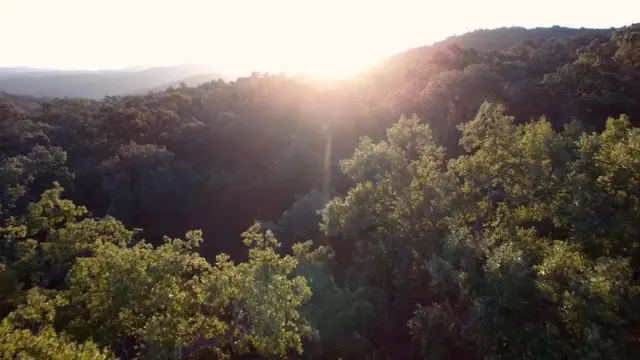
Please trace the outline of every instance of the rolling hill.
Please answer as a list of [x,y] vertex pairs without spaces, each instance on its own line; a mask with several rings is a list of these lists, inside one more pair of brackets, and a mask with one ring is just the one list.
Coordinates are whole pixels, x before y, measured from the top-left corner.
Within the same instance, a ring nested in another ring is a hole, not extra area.
[[558,39],[572,37],[594,35],[606,35],[612,33],[613,29],[570,28],[557,26],[549,27],[528,28],[520,27],[505,27],[493,29],[479,29],[459,35],[454,35],[436,43],[411,49],[389,57],[381,66],[389,70],[414,69],[423,67],[439,51],[446,51],[447,47],[456,46],[463,49],[474,49],[480,51],[502,51],[525,42],[546,40],[554,38]]

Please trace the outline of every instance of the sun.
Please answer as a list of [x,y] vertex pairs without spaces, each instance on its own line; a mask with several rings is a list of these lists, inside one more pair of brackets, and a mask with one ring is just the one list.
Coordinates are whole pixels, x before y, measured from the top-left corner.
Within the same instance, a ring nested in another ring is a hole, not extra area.
[[266,71],[273,72],[282,72],[286,74],[305,74],[324,79],[340,79],[349,78],[357,75],[368,67],[380,60],[381,56],[376,56],[375,52],[364,49],[357,50],[351,46],[340,44],[336,36],[329,41],[324,41],[324,45],[319,45],[319,42],[303,44],[303,46],[283,46],[272,54],[271,58],[264,57],[261,61]]
[[335,80],[347,78],[357,75],[367,67],[367,62],[363,60],[358,61],[353,59],[343,59],[325,58],[309,62],[305,64],[301,64],[304,69],[301,72],[307,73],[313,76],[331,80]]
[[226,58],[212,54],[194,56],[194,62],[200,62],[204,59],[206,64],[223,72],[227,71],[232,74],[247,75],[253,72],[277,74],[282,73],[289,75],[305,75],[330,80],[337,80],[349,78],[357,75],[368,67],[374,64],[379,58],[365,54],[356,54],[352,52],[344,51],[327,46],[323,48],[309,46],[303,47],[284,44],[281,46],[277,46],[261,51],[255,51],[243,53],[239,51]]

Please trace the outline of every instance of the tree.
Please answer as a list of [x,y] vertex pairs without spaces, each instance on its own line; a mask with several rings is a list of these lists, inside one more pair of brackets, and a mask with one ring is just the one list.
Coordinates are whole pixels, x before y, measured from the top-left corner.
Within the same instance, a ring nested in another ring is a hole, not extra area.
[[8,322],[4,321],[0,325],[0,355],[4,358],[36,359],[59,360],[67,359],[88,360],[117,359],[112,355],[105,351],[101,351],[96,345],[90,342],[79,344],[75,343],[64,336],[59,336],[52,328],[47,327],[34,334],[28,330],[13,328]]
[[57,333],[53,327],[57,308],[65,305],[65,300],[55,291],[49,291],[36,288],[32,288],[27,293],[23,302],[0,323],[0,355],[4,358],[39,359],[116,359],[111,352],[100,348],[94,343],[90,341],[78,343],[65,334]]
[[[483,104],[475,119],[461,126],[461,145],[467,153],[443,163],[443,150],[434,143],[427,127],[415,119],[402,119],[388,131],[388,140],[375,144],[364,138],[351,159],[343,161],[343,170],[357,182],[344,198],[331,199],[324,212],[324,228],[330,235],[339,234],[342,242],[353,242],[354,259],[347,271],[354,273],[360,285],[381,288],[389,302],[382,327],[412,346],[405,355],[431,358],[531,358],[627,358],[638,351],[633,324],[638,320],[633,304],[640,289],[633,279],[634,227],[626,227],[635,223],[634,176],[626,172],[633,169],[635,132],[624,118],[608,121],[607,130],[601,134],[583,135],[576,123],[557,133],[545,119],[517,126],[501,105]],[[609,205],[611,219],[598,208]],[[401,350],[392,348],[382,350],[391,353]]]
[[[220,254],[214,267],[194,251],[202,240],[201,231],[188,232],[185,240],[165,238],[163,246],[155,247],[142,241],[132,245],[134,232],[128,230],[118,221],[109,217],[101,219],[83,218],[87,210],[61,198],[62,188],[57,183],[53,189],[45,191],[38,202],[30,205],[28,214],[19,218],[10,218],[2,230],[2,264],[0,275],[2,289],[3,331],[17,342],[15,347],[9,343],[3,344],[8,354],[37,354],[42,351],[42,357],[51,356],[56,346],[65,349],[61,356],[77,349],[79,358],[98,350],[90,341],[111,349],[118,357],[172,358],[210,347],[220,355],[249,353],[253,352],[269,356],[284,356],[291,349],[302,352],[302,340],[310,334],[309,326],[298,310],[311,296],[306,281],[301,276],[292,276],[298,262],[294,257],[277,255],[278,243],[271,233],[261,235],[257,224],[245,233],[245,243],[249,248],[249,262],[235,264],[225,255]],[[42,348],[24,349],[19,345],[29,341],[42,342]]]

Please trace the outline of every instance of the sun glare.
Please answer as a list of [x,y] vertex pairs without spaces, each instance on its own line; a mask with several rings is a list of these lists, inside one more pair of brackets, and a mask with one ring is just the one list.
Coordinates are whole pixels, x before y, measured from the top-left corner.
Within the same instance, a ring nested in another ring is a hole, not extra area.
[[[465,1],[461,4],[450,2],[433,2],[414,0],[379,1],[349,0],[300,1],[296,0],[183,0],[179,2],[144,0],[87,1],[83,0],[0,0],[0,34],[11,34],[0,39],[0,66],[24,66],[69,69],[90,69],[141,66],[147,67],[191,63],[210,64],[223,70],[232,69],[234,73],[248,74],[253,71],[267,72],[306,73],[321,77],[338,78],[352,75],[382,58],[416,46],[426,45],[450,35],[475,29],[509,25],[500,11],[487,12],[482,16],[475,15],[489,8],[501,9],[514,4],[505,0],[487,0],[492,3]],[[547,11],[548,6],[538,6],[525,13],[517,11],[508,19],[511,23],[527,26],[553,25],[562,21],[556,17],[574,10],[573,4],[549,0],[539,0],[553,5],[555,12]],[[582,14],[576,21],[582,26],[597,26],[595,19],[608,19],[601,13],[607,9],[597,8],[590,21]]]
[[[341,78],[353,75],[384,56],[406,47],[402,42],[407,36],[397,37],[390,45],[381,16],[385,14],[376,4],[366,3],[367,15],[362,17],[363,1],[345,3],[334,0],[313,3],[281,0],[266,2],[239,0],[231,2],[184,0],[181,6],[147,0],[133,2],[122,0],[89,4],[80,0],[62,0],[54,2],[33,0],[37,5],[19,1],[4,3],[0,0],[0,32],[20,35],[19,39],[0,40],[0,45],[4,40],[3,65],[26,65],[34,67],[73,69],[121,68],[135,66],[164,66],[188,63],[207,64],[235,74],[248,74],[253,71],[276,73],[303,73],[326,78]],[[118,19],[118,26],[113,27],[113,19]],[[153,16],[149,16],[149,8],[153,8]],[[30,22],[22,21],[28,15]],[[420,41],[429,41],[423,35]],[[15,16],[2,16],[11,13]]]
[[281,70],[279,71],[289,74],[294,74],[299,73],[327,79],[341,79],[350,77],[356,75],[372,63],[371,59],[361,59],[353,57],[348,58],[335,57],[335,53],[327,52],[326,56],[320,56],[310,59],[299,59],[288,64],[285,56],[279,61]]

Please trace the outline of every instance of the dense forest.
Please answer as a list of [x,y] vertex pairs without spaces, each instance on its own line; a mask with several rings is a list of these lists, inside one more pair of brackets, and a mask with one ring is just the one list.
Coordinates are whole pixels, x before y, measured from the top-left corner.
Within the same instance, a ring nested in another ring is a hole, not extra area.
[[372,359],[640,359],[640,105],[640,24],[618,29],[512,28],[476,31],[394,56],[353,78],[341,81],[257,73],[229,82],[211,81],[192,88],[184,84],[142,96],[111,96],[98,100],[0,95],[0,359],[218,359],[227,358]]

